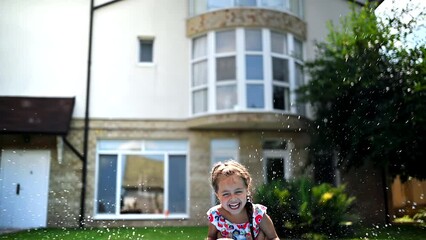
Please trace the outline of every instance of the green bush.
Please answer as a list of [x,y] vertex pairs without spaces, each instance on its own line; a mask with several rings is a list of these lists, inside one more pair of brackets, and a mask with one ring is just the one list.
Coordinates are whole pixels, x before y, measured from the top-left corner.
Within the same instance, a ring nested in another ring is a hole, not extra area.
[[422,209],[417,213],[413,216],[413,220],[414,220],[419,223],[425,225],[426,225],[426,208]]
[[334,187],[329,184],[314,185],[309,179],[301,178],[290,181],[276,181],[272,183],[264,185],[257,189],[254,196],[256,202],[263,204],[268,207],[268,212],[274,222],[277,232],[282,236],[288,236],[301,237],[307,239],[319,239],[331,237],[338,237],[343,235],[348,231],[348,226],[354,218],[348,213],[356,198],[348,196],[345,192],[345,186]]
[[424,209],[420,209],[414,216],[406,215],[405,215],[402,217],[394,219],[394,222],[397,223],[403,223],[416,224],[422,226],[426,226],[426,208],[422,208]]

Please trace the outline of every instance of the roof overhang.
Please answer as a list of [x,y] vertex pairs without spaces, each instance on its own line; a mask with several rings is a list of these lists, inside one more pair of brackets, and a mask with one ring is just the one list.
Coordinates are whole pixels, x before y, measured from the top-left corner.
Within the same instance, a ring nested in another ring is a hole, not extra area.
[[28,97],[2,96],[0,99],[0,134],[40,134],[61,135],[65,135],[68,133],[74,107],[75,99],[74,97],[67,98],[63,97]]

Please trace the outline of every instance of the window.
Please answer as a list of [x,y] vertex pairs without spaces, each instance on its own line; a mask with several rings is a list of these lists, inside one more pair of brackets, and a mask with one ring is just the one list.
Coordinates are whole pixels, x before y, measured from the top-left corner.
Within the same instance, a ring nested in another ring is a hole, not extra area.
[[187,205],[188,194],[187,185],[187,142],[182,140],[158,141],[119,141],[101,140],[98,144],[97,177],[95,205],[96,217],[108,219],[119,218],[157,218],[174,217],[179,218],[187,216],[188,212]]
[[291,171],[292,167],[290,165],[290,152],[288,148],[288,142],[284,140],[268,140],[263,142],[264,160],[265,158],[264,165],[264,172],[265,170],[264,179],[265,183],[269,183],[276,180],[280,180],[289,179],[291,176]]
[[246,90],[246,107],[250,109],[265,109],[264,79],[264,65],[263,50],[262,29],[245,29],[245,68]]
[[271,51],[274,53],[283,54],[287,54],[287,44],[286,35],[281,33],[273,32],[271,32]]
[[[215,164],[222,161],[222,162],[228,160],[232,159],[238,161],[239,154],[238,152],[239,144],[237,140],[233,139],[213,139],[212,138],[210,147],[211,149],[211,168]],[[211,198],[212,205],[216,205],[218,203],[214,193],[212,191]]]
[[211,32],[193,39],[192,44],[192,82],[191,86],[192,98],[192,114],[199,114],[214,113],[222,111],[274,111],[304,114],[302,106],[294,103],[297,97],[294,89],[304,84],[303,65],[303,42],[291,34],[258,28],[239,28],[227,30]]
[[256,6],[256,0],[236,0],[236,6]]
[[237,96],[236,55],[236,30],[230,30],[226,31],[216,32],[215,44],[216,62],[216,110],[220,110],[235,109],[238,103],[237,100]]
[[207,53],[207,36],[203,35],[203,36],[198,37],[193,40],[192,59],[192,85],[193,89],[192,98],[192,109],[193,113],[201,113],[207,111],[208,95],[207,87],[208,81]]
[[232,7],[233,5],[233,1],[235,0],[208,0],[208,9],[211,10],[219,9],[223,8]]
[[294,49],[293,54],[295,58],[299,60],[303,60],[303,45],[302,41],[298,40],[300,39],[295,38],[294,41]]
[[191,0],[189,5],[190,9],[190,15],[193,16],[209,11],[220,9],[228,8],[241,7],[252,7],[267,8],[276,10],[281,11],[288,11],[294,14],[299,17],[303,18],[304,13],[303,12],[304,0]]
[[154,41],[153,39],[139,38],[139,62],[144,63],[152,63],[153,61],[153,45]]
[[[304,74],[303,65],[299,64],[300,63],[295,63],[295,70],[296,87],[298,88],[303,85],[305,84],[304,81]],[[302,115],[306,115],[306,105],[302,103],[299,102],[299,98],[300,98],[298,93],[294,93],[296,94],[296,98],[297,104],[296,102],[297,113]]]

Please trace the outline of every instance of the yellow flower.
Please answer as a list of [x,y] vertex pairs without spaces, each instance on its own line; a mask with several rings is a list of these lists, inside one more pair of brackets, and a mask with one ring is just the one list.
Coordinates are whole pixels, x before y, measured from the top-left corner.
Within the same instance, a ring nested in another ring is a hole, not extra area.
[[333,193],[329,192],[324,193],[321,197],[321,203],[324,203],[331,199],[333,197]]

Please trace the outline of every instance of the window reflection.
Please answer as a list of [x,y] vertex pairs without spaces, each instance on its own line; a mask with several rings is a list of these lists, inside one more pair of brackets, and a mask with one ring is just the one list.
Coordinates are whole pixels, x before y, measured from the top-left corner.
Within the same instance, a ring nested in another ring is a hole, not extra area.
[[225,86],[221,86],[217,87],[217,110],[232,109],[236,106],[237,102],[236,86],[234,85],[223,85]]
[[246,55],[246,79],[249,80],[263,80],[263,57],[260,55]]
[[272,68],[273,72],[273,80],[278,81],[285,82],[289,82],[288,75],[288,60],[280,58],[274,57],[272,59],[272,64],[273,64]]
[[248,84],[247,87],[247,107],[250,108],[264,108],[264,89],[263,84]]
[[218,81],[225,80],[235,80],[236,78],[236,64],[235,57],[223,57],[221,58],[217,58],[216,63],[216,71],[217,79]]
[[228,30],[230,31],[225,31],[217,32],[216,35],[216,53],[223,53],[230,52],[234,52],[236,48],[235,34],[235,30]]
[[115,194],[116,184],[117,166],[116,155],[100,155],[99,160],[99,165],[98,167],[99,171],[98,175],[97,194],[97,213],[115,213],[116,203]]
[[288,104],[289,102],[288,92],[288,88],[280,86],[274,86],[273,89],[273,108],[276,109],[281,110],[285,110],[289,108]]
[[[125,140],[100,140],[98,146],[96,203],[96,214],[100,214],[104,216],[129,216],[131,213],[133,218],[138,214],[142,218],[152,217],[152,215],[161,216],[171,216],[179,214],[184,217],[187,213],[187,201],[188,197],[187,186],[187,165],[186,160],[187,142],[182,140],[145,140],[137,141],[133,140],[129,141]],[[138,142],[142,150],[134,151],[122,151],[119,143],[125,143],[128,142]],[[116,148],[108,148],[106,155],[100,147],[112,142],[116,142]]]
[[123,157],[122,168],[123,174],[122,174],[121,199],[121,213],[163,213],[164,207],[164,160],[162,155],[128,155]]

